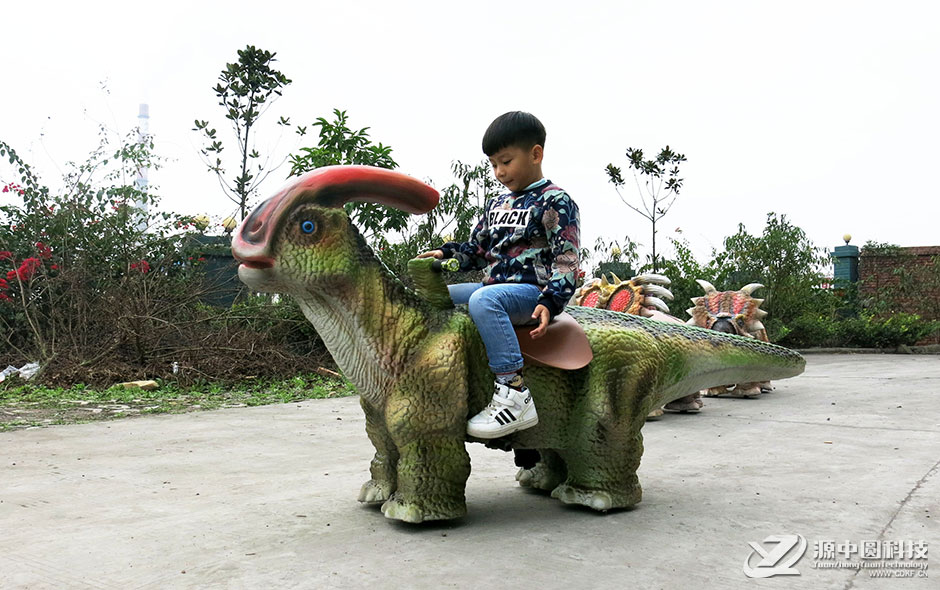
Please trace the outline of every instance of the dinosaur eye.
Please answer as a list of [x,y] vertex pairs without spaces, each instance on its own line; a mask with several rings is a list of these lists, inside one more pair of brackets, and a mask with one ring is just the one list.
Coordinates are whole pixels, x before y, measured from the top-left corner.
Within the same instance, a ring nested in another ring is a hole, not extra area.
[[312,234],[316,228],[316,224],[311,220],[305,220],[300,223],[300,228],[303,234]]

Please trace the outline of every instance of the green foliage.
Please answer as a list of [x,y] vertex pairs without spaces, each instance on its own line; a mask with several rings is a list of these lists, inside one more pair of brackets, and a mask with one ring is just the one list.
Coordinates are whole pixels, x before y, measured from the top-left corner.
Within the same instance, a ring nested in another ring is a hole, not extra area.
[[[669,238],[675,253],[673,258],[662,258],[659,272],[672,280],[669,288],[673,295],[673,301],[668,302],[671,314],[682,319],[688,318],[685,310],[691,306],[691,299],[702,296],[704,292],[695,279],[702,279],[709,280],[717,274],[712,262],[704,265],[700,264],[691,251],[687,240],[678,240]],[[745,286],[719,283],[724,290],[734,290]]]
[[[349,128],[347,112],[334,108],[334,121],[328,121],[320,116],[312,126],[319,128],[319,138],[317,146],[300,148],[300,153],[289,156],[291,167],[290,176],[297,176],[320,167],[334,165],[366,165],[389,169],[397,168],[398,164],[391,157],[392,148],[381,143],[374,145],[368,133],[368,126],[358,130]],[[367,238],[379,236],[391,231],[403,231],[408,224],[409,213],[374,203],[348,203],[345,207],[353,222],[365,230]],[[298,127],[297,133],[302,136],[306,134],[306,127]]]
[[886,318],[864,314],[856,318],[850,318],[837,322],[834,329],[839,346],[860,347],[893,348],[902,345],[913,345],[934,331],[940,326],[940,322],[927,322],[915,314],[899,313]]
[[70,164],[61,191],[53,191],[42,183],[9,145],[0,141],[0,155],[7,156],[20,183],[5,183],[6,193],[17,195],[21,200],[0,206],[0,300],[0,329],[5,349],[24,359],[47,361],[61,354],[107,355],[122,346],[139,358],[147,356],[147,334],[160,323],[159,317],[179,302],[185,285],[193,281],[199,267],[198,253],[182,249],[191,220],[164,214],[146,214],[136,203],[155,204],[154,194],[140,189],[134,182],[138,168],[156,167],[160,162],[152,155],[152,140],[138,141],[134,131],[114,147],[112,138],[102,130],[99,145],[83,164]]
[[[630,208],[650,221],[652,226],[651,241],[651,253],[649,257],[649,265],[653,272],[658,272],[660,263],[656,248],[657,222],[669,212],[679,194],[684,179],[679,177],[679,164],[687,160],[685,155],[672,151],[667,144],[654,159],[644,160],[643,149],[627,148],[626,152],[629,168],[633,169],[642,208],[632,205],[619,190],[625,184],[620,167],[608,163],[606,170],[609,182],[613,184],[620,199]],[[643,188],[640,184],[640,176],[643,176]]]
[[[672,240],[675,256],[662,261],[662,272],[672,280],[671,290],[676,298],[671,305],[673,315],[685,318],[684,310],[690,299],[704,295],[694,279],[705,279],[721,290],[736,290],[749,283],[761,283],[766,287],[754,294],[765,300],[761,307],[769,313],[764,322],[772,341],[794,348],[839,347],[893,348],[902,345],[913,345],[940,328],[940,322],[926,320],[911,311],[933,313],[935,286],[940,287],[940,260],[934,260],[934,265],[899,265],[894,274],[900,278],[899,283],[880,288],[875,297],[861,300],[857,284],[826,285],[820,270],[831,262],[822,250],[813,246],[802,229],[793,225],[785,217],[770,213],[764,231],[758,236],[751,235],[741,226],[736,234],[724,240],[724,250],[713,254],[712,259],[703,265],[695,259],[685,241]],[[877,252],[881,255],[896,256],[901,253],[899,247],[887,244],[869,245],[862,252]]]
[[[862,263],[871,258],[889,259],[895,265],[888,278],[879,273],[873,274],[865,280],[863,286],[866,296],[858,301],[861,309],[882,316],[892,315],[901,312],[913,313],[927,318],[940,318],[940,256],[933,256],[929,260],[919,261],[916,256],[907,252],[897,245],[871,242],[867,242],[861,251]],[[940,343],[940,331],[935,336],[936,341]]]
[[[260,153],[254,148],[255,127],[259,119],[282,93],[283,88],[292,82],[280,71],[272,68],[276,54],[249,45],[238,51],[238,62],[226,64],[219,77],[219,82],[213,89],[235,134],[238,153],[238,171],[233,179],[227,180],[222,157],[224,146],[217,133],[207,120],[195,120],[193,130],[201,134],[205,143],[201,151],[209,171],[215,173],[227,197],[238,205],[241,217],[245,218],[249,199],[272,171],[268,158],[262,161]],[[290,125],[289,119],[281,117],[277,124],[283,126]]]
[[[472,229],[483,214],[486,200],[498,194],[498,183],[492,175],[491,169],[485,160],[473,166],[457,160],[450,166],[456,181],[440,191],[441,197],[438,207],[423,216],[412,217],[395,244],[382,236],[377,240],[376,249],[381,260],[398,276],[405,276],[408,261],[423,252],[450,241],[464,242],[469,240]],[[445,278],[452,283],[473,280],[468,273],[446,273]]]
[[759,293],[765,300],[762,308],[770,315],[765,323],[771,340],[775,340],[780,337],[784,326],[813,307],[814,301],[811,295],[823,280],[822,269],[831,264],[823,249],[815,247],[802,229],[792,224],[785,216],[769,212],[766,226],[760,236],[750,235],[741,224],[737,233],[725,239],[723,252],[719,253],[710,265],[715,272],[712,282],[715,286],[730,285],[724,289],[738,289],[749,283],[761,283],[766,288]]
[[611,281],[611,272],[621,279],[630,279],[636,274],[635,270],[638,266],[638,244],[626,236],[621,240],[612,240],[608,241],[602,237],[598,237],[593,248],[593,253],[582,254],[582,269],[591,264],[587,261],[596,261],[590,276],[598,278],[606,274]]

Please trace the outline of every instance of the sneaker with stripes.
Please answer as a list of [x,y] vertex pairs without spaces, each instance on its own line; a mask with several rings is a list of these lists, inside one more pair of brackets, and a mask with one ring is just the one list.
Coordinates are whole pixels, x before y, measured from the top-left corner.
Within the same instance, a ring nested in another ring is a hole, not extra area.
[[528,388],[524,387],[520,390],[503,383],[496,382],[494,395],[492,400],[484,410],[470,419],[467,425],[467,431],[470,436],[487,439],[496,438],[507,435],[513,432],[534,426],[538,423],[538,416]]

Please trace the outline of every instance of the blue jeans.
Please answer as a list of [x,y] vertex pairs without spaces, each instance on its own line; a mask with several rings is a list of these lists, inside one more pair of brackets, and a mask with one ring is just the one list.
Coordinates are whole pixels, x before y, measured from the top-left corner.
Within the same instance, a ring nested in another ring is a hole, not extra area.
[[479,283],[462,283],[448,286],[454,304],[468,304],[470,314],[484,342],[491,370],[496,374],[518,372],[523,366],[523,359],[513,325],[537,324],[531,317],[542,291],[537,285],[517,283],[509,283],[486,285]]

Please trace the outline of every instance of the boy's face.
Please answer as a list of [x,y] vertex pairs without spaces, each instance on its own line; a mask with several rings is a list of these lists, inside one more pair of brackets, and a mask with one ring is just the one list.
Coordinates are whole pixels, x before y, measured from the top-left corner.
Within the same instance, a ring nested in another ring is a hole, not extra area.
[[542,178],[541,164],[543,153],[542,145],[536,145],[528,149],[516,146],[511,146],[501,149],[489,158],[494,174],[498,181],[511,191],[520,191]]

